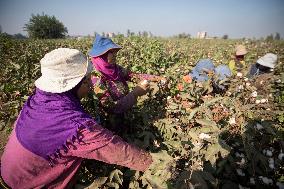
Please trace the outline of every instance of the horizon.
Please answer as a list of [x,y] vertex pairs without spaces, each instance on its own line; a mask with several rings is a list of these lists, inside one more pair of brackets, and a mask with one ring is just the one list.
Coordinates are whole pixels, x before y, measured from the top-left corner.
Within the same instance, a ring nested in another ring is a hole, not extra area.
[[171,37],[182,33],[189,34],[193,37],[197,37],[197,32],[206,31],[209,37],[216,37],[220,38],[226,34],[230,39],[251,38],[264,38],[272,34],[279,33],[282,39],[284,35],[284,27],[283,23],[284,17],[284,1],[278,0],[252,0],[248,1],[242,0],[237,1],[215,0],[216,1],[205,0],[200,2],[192,0],[178,0],[174,1],[168,0],[158,0],[154,1],[146,0],[142,1],[132,0],[124,0],[118,1],[112,0],[106,1],[97,1],[83,0],[78,2],[73,0],[63,0],[59,1],[53,0],[41,2],[33,0],[27,0],[23,1],[15,0],[0,0],[0,24],[3,32],[14,35],[20,33],[27,36],[27,32],[23,30],[24,25],[28,22],[32,14],[37,15],[43,13],[50,16],[55,16],[68,30],[68,36],[93,36],[95,32],[100,33],[105,32],[120,33],[125,35],[128,29],[132,32],[136,33],[145,31],[150,32],[155,36],[164,37]]

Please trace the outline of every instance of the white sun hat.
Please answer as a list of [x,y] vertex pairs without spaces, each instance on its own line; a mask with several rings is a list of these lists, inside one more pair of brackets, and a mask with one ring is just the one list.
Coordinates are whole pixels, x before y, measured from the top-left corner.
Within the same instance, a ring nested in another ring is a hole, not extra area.
[[93,68],[91,63],[89,62],[87,58],[83,53],[76,49],[62,48],[58,48],[46,54],[40,61],[41,68],[41,72],[42,76],[35,81],[35,86],[41,90],[48,92],[55,93],[60,93],[65,92],[73,88],[89,73],[91,73]]
[[257,60],[257,63],[263,66],[268,67],[274,69],[276,65],[277,61],[277,55],[276,55],[272,53],[268,53],[266,54],[262,57]]

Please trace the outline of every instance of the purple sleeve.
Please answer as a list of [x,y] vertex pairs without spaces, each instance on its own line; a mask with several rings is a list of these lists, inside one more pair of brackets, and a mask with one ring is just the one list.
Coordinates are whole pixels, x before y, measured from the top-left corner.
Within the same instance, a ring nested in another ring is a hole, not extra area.
[[[147,152],[133,145],[129,144],[117,135],[113,135],[109,130],[105,129],[98,125],[97,124],[95,131],[90,131],[86,129],[79,131],[83,137],[82,142],[79,144],[76,143],[76,148],[69,152],[72,156],[75,156],[89,159],[93,159],[105,162],[111,164],[115,164],[127,167],[133,169],[133,170],[144,171],[149,167],[152,162],[151,155]],[[98,142],[108,140],[107,144],[97,149]]]

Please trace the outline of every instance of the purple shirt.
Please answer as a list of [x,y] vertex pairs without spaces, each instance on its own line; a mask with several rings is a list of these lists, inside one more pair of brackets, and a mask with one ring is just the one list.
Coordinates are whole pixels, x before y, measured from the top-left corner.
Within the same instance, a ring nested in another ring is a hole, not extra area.
[[[150,154],[136,147],[125,142],[118,136],[114,135],[108,130],[97,125],[96,131],[92,132],[85,128],[79,131],[83,136],[82,143],[74,142],[74,148],[71,148],[66,154],[62,153],[63,157],[57,161],[60,161],[52,168],[47,160],[31,152],[22,146],[17,139],[14,129],[13,130],[1,159],[1,175],[5,182],[12,188],[19,188],[23,189],[34,188],[41,188],[45,186],[47,188],[71,188],[74,183],[73,183],[72,179],[84,158],[97,160],[112,164],[116,164],[140,171],[144,171],[149,167],[152,162]],[[108,144],[98,149],[97,144],[102,140],[108,140]]]

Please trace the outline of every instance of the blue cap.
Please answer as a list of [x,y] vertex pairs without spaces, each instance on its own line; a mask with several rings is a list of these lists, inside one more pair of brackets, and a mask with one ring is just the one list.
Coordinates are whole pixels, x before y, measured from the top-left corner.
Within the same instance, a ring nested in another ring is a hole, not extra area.
[[210,78],[208,76],[204,71],[204,70],[213,71],[214,73],[214,66],[213,62],[209,59],[203,59],[199,60],[195,67],[193,69],[190,75],[191,75],[194,80],[201,81],[206,81]]
[[224,80],[224,79],[232,76],[232,75],[231,71],[227,65],[222,64],[218,66],[215,68],[215,73],[218,77],[219,80]]
[[109,38],[103,37],[100,35],[96,34],[95,39],[93,43],[93,46],[89,53],[90,56],[93,57],[97,57],[104,54],[111,49],[121,49],[122,47],[116,44]]

